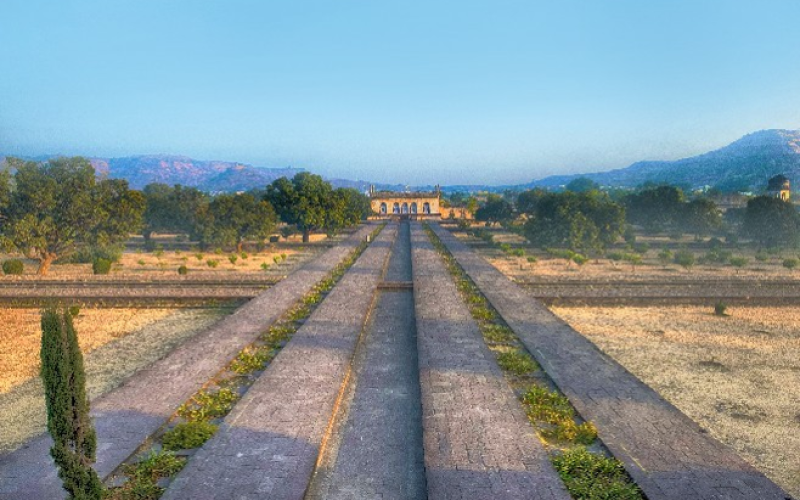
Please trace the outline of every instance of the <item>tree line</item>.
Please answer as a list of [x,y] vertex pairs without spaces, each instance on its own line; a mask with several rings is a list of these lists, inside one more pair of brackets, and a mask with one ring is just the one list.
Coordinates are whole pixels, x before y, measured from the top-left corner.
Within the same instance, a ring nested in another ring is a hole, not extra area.
[[699,239],[713,234],[737,241],[741,238],[751,240],[760,248],[800,247],[800,215],[792,203],[767,195],[751,197],[744,208],[729,209],[724,213],[712,198],[701,195],[688,197],[680,187],[668,185],[649,186],[630,192],[604,192],[590,181],[578,179],[558,193],[538,188],[517,193],[490,194],[475,213],[476,219],[490,224],[499,223],[521,234],[534,245],[543,248],[568,248],[579,252],[603,253],[609,246],[622,239],[630,241],[635,239],[634,226],[649,234],[663,233],[675,237],[690,234]]
[[182,233],[203,246],[236,247],[239,252],[246,241],[261,241],[273,234],[280,221],[286,225],[281,231],[286,236],[298,230],[306,243],[313,232],[322,231],[331,234],[361,221],[371,213],[369,199],[357,190],[349,188],[334,188],[318,175],[302,172],[290,179],[282,178],[260,190],[245,193],[210,195],[190,187],[150,184],[141,191],[130,189],[126,180],[98,178],[90,162],[81,156],[38,162],[7,158],[8,168],[0,173],[0,243],[6,251],[20,253],[39,262],[38,274],[46,274],[55,261],[72,257],[78,252],[105,255],[122,246],[132,233],[141,233],[147,247],[152,248],[152,235],[158,233]]

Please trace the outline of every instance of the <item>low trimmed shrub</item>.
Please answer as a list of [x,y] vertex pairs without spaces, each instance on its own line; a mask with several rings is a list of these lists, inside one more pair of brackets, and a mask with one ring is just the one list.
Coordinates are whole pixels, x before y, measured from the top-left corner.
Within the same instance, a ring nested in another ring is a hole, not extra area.
[[92,264],[93,273],[96,275],[106,275],[110,273],[112,265],[112,263],[110,260],[102,258],[95,258]]
[[674,255],[674,262],[688,270],[695,265],[695,257],[693,253],[687,250],[678,250]]
[[783,261],[783,267],[784,267],[790,270],[797,268],[800,263],[797,258],[788,258]]
[[17,259],[8,259],[2,263],[2,269],[4,274],[9,275],[22,275],[24,272],[24,264],[21,260]]
[[179,275],[187,275],[189,271],[186,265],[182,265],[178,267],[177,271]]
[[576,254],[572,257],[572,261],[576,263],[578,266],[582,266],[589,261],[589,258],[581,254]]
[[80,307],[76,305],[73,305],[68,308],[69,313],[73,318],[78,316],[80,313]]
[[738,268],[742,268],[746,267],[749,261],[749,259],[745,257],[739,256],[737,257],[731,257],[728,261],[731,266]]
[[716,302],[714,308],[714,314],[718,316],[725,316],[726,314],[727,306],[725,303],[721,302]]

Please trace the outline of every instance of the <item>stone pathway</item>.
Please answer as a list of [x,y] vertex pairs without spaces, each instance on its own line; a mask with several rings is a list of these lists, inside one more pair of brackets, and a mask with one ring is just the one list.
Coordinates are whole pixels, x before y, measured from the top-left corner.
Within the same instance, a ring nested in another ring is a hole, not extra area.
[[[252,342],[267,328],[350,253],[376,226],[364,226],[344,241],[308,263],[285,279],[246,304],[231,315],[173,351],[169,355],[133,376],[122,386],[92,402],[92,413],[98,437],[97,463],[95,467],[102,478],[107,476],[126,459],[174,413],[178,407],[215,375],[245,346]],[[57,499],[66,497],[49,454],[51,443],[49,435],[44,434],[18,450],[0,457],[0,499],[28,500]]]
[[520,287],[509,280],[486,261],[437,224],[430,224],[464,269],[584,418],[596,423],[601,439],[617,458],[623,461],[628,471],[650,500],[784,500],[790,497],[770,480],[739,457],[736,453],[708,435],[695,423],[558,318]]
[[423,417],[425,463],[427,474],[428,497],[432,500],[532,499],[570,499],[569,495],[549,462],[548,457],[513,392],[507,384],[491,353],[483,342],[478,326],[471,317],[441,259],[418,224],[412,226],[413,276],[416,308]]
[[350,368],[356,343],[363,330],[394,239],[395,229],[387,227],[362,255],[314,312],[226,418],[216,435],[197,452],[168,488],[162,500],[203,500],[220,499],[243,500],[270,498],[276,500],[303,499],[310,479]]
[[[368,499],[397,500],[423,500],[427,498],[423,457],[420,396],[413,294],[412,289],[381,290],[364,339],[358,348],[354,369],[353,394],[345,413],[344,421],[327,448],[327,456],[323,458],[305,500],[364,500]],[[388,284],[411,282],[410,245],[408,223],[400,225],[384,282]]]

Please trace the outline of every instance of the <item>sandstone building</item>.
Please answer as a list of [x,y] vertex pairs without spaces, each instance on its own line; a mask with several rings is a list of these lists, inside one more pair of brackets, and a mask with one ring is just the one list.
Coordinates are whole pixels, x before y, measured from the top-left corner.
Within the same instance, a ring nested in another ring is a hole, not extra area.
[[374,214],[372,218],[381,219],[440,219],[442,215],[440,207],[441,194],[438,185],[434,192],[399,192],[375,191],[373,186],[370,190],[371,206]]

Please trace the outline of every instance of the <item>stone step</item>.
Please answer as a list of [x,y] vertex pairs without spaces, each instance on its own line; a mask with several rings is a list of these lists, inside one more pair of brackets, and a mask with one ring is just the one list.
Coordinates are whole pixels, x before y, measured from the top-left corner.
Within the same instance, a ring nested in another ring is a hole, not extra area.
[[[340,244],[328,250],[246,304],[231,315],[183,344],[161,360],[134,375],[123,385],[92,402],[92,414],[98,438],[97,461],[95,467],[101,477],[106,477],[128,458],[174,414],[177,408],[226,366],[240,350],[252,342],[358,246],[376,226],[367,224]],[[42,434],[16,451],[0,456],[0,499],[27,500],[58,499],[66,497],[49,453],[52,442],[48,434]]]
[[373,303],[378,283],[385,267],[395,233],[393,228],[387,227],[373,242],[301,327],[226,418],[217,433],[192,458],[171,484],[162,500],[205,500],[229,498],[242,499],[268,498],[286,500],[303,498],[314,470],[350,371],[354,350]]
[[624,465],[649,500],[785,500],[790,497],[779,487],[742,459],[732,450],[710,436],[694,422],[551,312],[521,287],[511,281],[485,260],[437,224],[431,226],[465,271],[583,417],[597,426],[601,440]]

